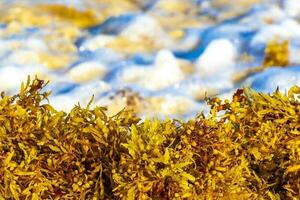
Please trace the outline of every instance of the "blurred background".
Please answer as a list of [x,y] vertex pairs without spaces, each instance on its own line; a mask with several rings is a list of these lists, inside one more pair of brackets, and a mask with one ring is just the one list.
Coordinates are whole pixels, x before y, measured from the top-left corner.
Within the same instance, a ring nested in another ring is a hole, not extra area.
[[277,87],[284,92],[293,85],[300,85],[300,23],[300,5],[299,0],[151,0],[7,0],[1,0],[0,5],[0,90],[10,94],[17,93],[21,82],[26,80],[28,75],[51,81],[46,90],[52,90],[50,101],[55,108],[69,111],[76,103],[85,106],[95,94],[93,106],[107,106],[109,114],[113,115],[125,107],[133,110],[141,117],[173,117],[187,119],[194,116],[201,111],[208,111],[204,99],[217,95],[223,99],[230,98],[236,89],[245,86],[266,93],[273,92]]

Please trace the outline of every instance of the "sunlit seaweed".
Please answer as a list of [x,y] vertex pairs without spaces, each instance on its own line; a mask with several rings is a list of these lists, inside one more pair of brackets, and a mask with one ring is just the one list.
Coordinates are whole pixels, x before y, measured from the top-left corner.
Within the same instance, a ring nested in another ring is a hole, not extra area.
[[64,5],[56,4],[42,4],[34,6],[28,6],[21,4],[20,5],[4,6],[0,8],[2,12],[0,16],[0,21],[6,23],[17,22],[21,25],[28,26],[44,26],[53,23],[53,21],[60,22],[68,22],[82,28],[93,26],[103,21],[103,17],[96,15],[93,11],[88,9],[83,11],[76,9],[73,7],[68,7]]
[[77,105],[68,113],[55,110],[46,99],[51,94],[44,91],[45,81],[35,79],[22,85],[19,94],[10,97],[1,92],[0,110],[0,199],[197,199],[298,199],[300,195],[300,87],[293,86],[286,95],[276,91],[271,95],[258,93],[249,89],[237,90],[231,101],[222,101],[218,98],[208,99],[211,108],[209,117],[200,113],[195,119],[184,122],[175,119],[142,121],[131,112],[124,110],[113,116],[108,116],[104,107],[91,108],[91,102],[85,108]]
[[[239,82],[249,76],[253,74],[261,72],[270,67],[286,67],[290,64],[289,61],[289,42],[287,41],[280,42],[278,41],[272,41],[268,43],[267,44],[264,53],[264,57],[263,62],[261,66],[249,68],[243,71],[236,73],[233,77],[233,81],[235,82]],[[251,57],[246,59],[244,54],[244,60],[247,59],[251,59]]]
[[267,44],[265,51],[265,55],[264,59],[263,64],[264,67],[277,66],[285,67],[286,66],[289,64],[289,42],[287,41],[280,42],[276,41],[272,41]]

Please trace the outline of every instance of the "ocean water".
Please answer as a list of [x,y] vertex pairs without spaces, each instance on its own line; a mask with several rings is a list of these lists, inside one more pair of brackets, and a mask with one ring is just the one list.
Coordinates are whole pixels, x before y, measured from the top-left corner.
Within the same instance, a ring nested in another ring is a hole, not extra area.
[[300,23],[300,5],[298,0],[240,0],[237,4],[235,0],[224,1],[220,0],[109,0],[22,0],[9,0],[0,2],[0,90],[12,94],[17,93],[21,82],[26,80],[28,75],[34,76],[51,81],[46,90],[52,90],[50,101],[57,109],[68,111],[76,104],[86,105],[94,94],[93,106],[107,106],[109,114],[113,115],[125,107],[134,110],[142,117],[172,117],[187,119],[202,111],[208,110],[204,99],[218,95],[223,98],[230,98],[234,91],[242,86],[251,87],[260,92],[270,93],[278,88],[285,93],[292,85],[300,85]]

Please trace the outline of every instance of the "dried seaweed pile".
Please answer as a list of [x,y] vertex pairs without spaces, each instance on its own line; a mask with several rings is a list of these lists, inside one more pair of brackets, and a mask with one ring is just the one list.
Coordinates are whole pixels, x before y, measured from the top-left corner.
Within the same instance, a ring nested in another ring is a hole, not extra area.
[[210,116],[206,118],[203,114],[185,123],[178,120],[149,120],[141,121],[130,111],[122,111],[117,115],[110,117],[105,114],[105,108],[99,107],[94,108],[77,106],[69,113],[56,110],[47,103],[47,98],[50,93],[43,92],[44,82],[36,79],[21,85],[20,94],[10,97],[1,94],[0,109],[0,199],[196,199],[299,199],[300,195],[300,88],[295,86],[285,96],[277,90],[271,95],[257,93],[248,89],[237,91],[231,101],[224,102],[217,98],[207,100],[211,107]]

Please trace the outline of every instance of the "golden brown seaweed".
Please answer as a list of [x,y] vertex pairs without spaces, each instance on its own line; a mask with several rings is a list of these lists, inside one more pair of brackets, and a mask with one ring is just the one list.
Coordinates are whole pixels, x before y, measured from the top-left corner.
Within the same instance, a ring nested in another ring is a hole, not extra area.
[[44,91],[45,82],[36,79],[21,85],[20,94],[10,97],[2,93],[0,101],[0,199],[198,199],[271,199],[300,199],[300,119],[299,86],[292,87],[286,95],[276,91],[271,95],[258,93],[249,89],[241,89],[236,92],[231,100],[222,101],[217,98],[209,99],[210,115],[206,117],[200,113],[196,118],[184,123],[180,120],[168,119],[164,121],[154,120],[140,120],[132,112],[124,110],[114,116],[107,116],[104,107],[90,108],[90,103],[86,107],[76,106],[68,113],[55,110],[46,99],[51,94]]

